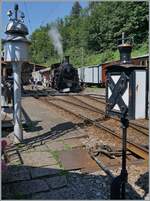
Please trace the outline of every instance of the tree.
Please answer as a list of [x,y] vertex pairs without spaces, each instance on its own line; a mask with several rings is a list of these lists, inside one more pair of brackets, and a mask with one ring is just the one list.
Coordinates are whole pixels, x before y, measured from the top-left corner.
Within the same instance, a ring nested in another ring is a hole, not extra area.
[[[58,18],[55,22],[63,39],[63,46],[64,54],[70,55],[72,63],[78,66],[82,64],[83,60],[83,55],[89,55],[98,53],[105,52],[105,61],[108,55],[109,56],[113,54],[113,50],[117,50],[117,41],[121,36],[122,32],[125,32],[125,37],[134,37],[135,46],[140,45],[144,42],[148,42],[148,18],[149,14],[148,9],[148,2],[123,1],[117,2],[113,1],[107,2],[90,2],[87,8],[81,8],[79,2],[75,2],[72,7],[70,15],[66,16],[62,19]],[[51,63],[55,61],[60,61],[55,51],[51,41],[48,35],[48,31],[52,24],[50,23],[45,26],[41,27],[33,32],[31,36],[32,43],[31,48],[32,61],[39,63]],[[47,56],[47,60],[44,59],[45,53]],[[112,49],[112,54],[107,53]]]
[[71,12],[71,16],[74,18],[78,18],[80,16],[80,12],[82,8],[79,2],[77,1],[73,4]]

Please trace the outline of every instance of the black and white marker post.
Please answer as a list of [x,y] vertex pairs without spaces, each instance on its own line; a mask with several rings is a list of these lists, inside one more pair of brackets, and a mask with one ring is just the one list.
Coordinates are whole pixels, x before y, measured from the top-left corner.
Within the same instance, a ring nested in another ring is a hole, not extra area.
[[[125,69],[121,67],[123,66],[119,66],[115,68],[110,66],[107,70],[106,75],[107,79],[106,88],[106,104],[107,102],[106,113],[108,115],[118,115],[120,119],[121,123],[122,133],[122,167],[120,175],[115,178],[112,182],[111,187],[111,199],[125,199],[126,189],[126,184],[128,179],[128,175],[126,167],[126,153],[127,147],[126,149],[127,137],[128,119],[128,108],[129,104],[128,97],[124,97],[124,93],[125,95],[128,89],[129,91],[129,76],[128,69]],[[122,35],[122,43],[119,47],[120,54],[121,64],[125,65],[130,63],[130,57],[132,46],[129,44],[125,44],[124,32]]]
[[128,108],[124,102],[122,96],[126,90],[127,88],[128,78],[124,72],[122,72],[118,81],[116,85],[110,76],[108,76],[108,80],[107,81],[108,87],[112,90],[111,93],[112,93],[108,100],[107,101],[107,110],[110,111],[113,109],[116,104],[117,104],[120,109],[120,116],[122,132],[122,169],[120,175],[113,180],[111,187],[111,199],[125,199],[125,187],[127,180],[127,176],[128,174],[126,168],[126,152],[127,134],[128,121],[127,116]]
[[106,76],[106,116],[112,116],[117,115],[120,119],[121,124],[122,150],[122,169],[120,175],[115,178],[112,183],[111,188],[111,199],[125,199],[126,191],[125,187],[128,180],[128,175],[126,167],[126,161],[127,139],[127,131],[129,120],[140,119],[146,119],[146,93],[147,89],[146,85],[147,81],[147,68],[143,66],[137,65],[132,64],[131,59],[131,53],[132,47],[131,42],[132,44],[131,38],[124,38],[124,32],[121,40],[122,44],[118,45],[118,47],[120,54],[120,64],[115,64],[108,66],[107,65]]

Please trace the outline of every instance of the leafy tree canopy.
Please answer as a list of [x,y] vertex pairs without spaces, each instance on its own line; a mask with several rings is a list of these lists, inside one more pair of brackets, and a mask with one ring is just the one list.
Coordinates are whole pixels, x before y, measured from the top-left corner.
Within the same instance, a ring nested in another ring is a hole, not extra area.
[[[134,47],[140,47],[140,45],[144,43],[148,44],[148,21],[149,17],[148,6],[148,2],[129,1],[115,2],[109,2],[90,2],[87,8],[82,8],[79,2],[74,2],[70,15],[66,16],[62,19],[58,18],[55,23],[62,37],[62,43],[64,54],[70,55],[72,63],[77,66],[85,65],[89,61],[88,57],[90,58],[92,54],[105,53],[105,59],[103,58],[104,61],[110,58],[110,54],[107,54],[108,51],[112,51],[111,56],[113,53],[113,51],[117,50],[117,41],[121,36],[122,32],[125,32],[125,37],[134,37]],[[45,64],[49,65],[54,62],[59,62],[60,58],[58,57],[57,53],[52,44],[52,40],[49,36],[48,32],[53,24],[51,23],[37,29],[33,32],[31,36],[31,40],[32,44],[30,50],[33,62]]]

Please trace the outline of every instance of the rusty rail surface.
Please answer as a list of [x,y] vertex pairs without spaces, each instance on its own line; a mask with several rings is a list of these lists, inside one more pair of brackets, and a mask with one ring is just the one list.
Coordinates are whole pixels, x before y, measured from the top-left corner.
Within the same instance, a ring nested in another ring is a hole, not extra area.
[[99,103],[101,103],[105,105],[105,101],[99,100],[94,97],[87,95],[82,96],[88,98],[91,100],[93,100]]
[[[43,103],[43,101],[49,105],[52,105],[62,110],[63,110],[68,113],[75,116],[76,117],[81,119],[85,121],[84,122],[88,123],[95,126],[96,127],[102,129],[111,134],[118,140],[121,141],[122,138],[113,130],[99,123],[97,123],[97,122],[90,119],[79,114],[77,114],[57,104],[52,102],[52,100],[48,100],[47,98],[43,97],[39,97],[38,100],[42,101]],[[139,145],[138,145],[131,141],[127,140],[127,146],[128,150],[129,150],[135,154],[146,160],[148,160],[149,156],[149,152],[148,149],[144,148]]]
[[[85,104],[83,105],[87,104],[86,105],[86,106],[82,106],[76,103],[71,102],[67,100],[61,99],[55,99],[57,100],[65,102],[69,104],[77,106],[81,108],[87,109],[94,112],[102,114],[105,116],[105,111],[104,111],[100,109],[90,105],[91,104],[86,103],[85,102],[81,100],[76,97],[72,96],[72,98],[73,98],[82,104]],[[142,125],[131,122],[129,122],[129,126],[134,129],[138,131],[139,132],[140,132],[144,135],[149,136],[148,132],[148,128]],[[119,121],[119,119],[115,117],[110,117],[113,119],[117,121]],[[139,130],[139,128],[141,128],[142,128],[146,130],[147,131]],[[87,105],[89,107],[86,107]]]
[[[88,107],[79,105],[79,104],[68,101],[69,100],[59,99],[56,98],[52,100],[54,100],[64,102],[74,106],[80,107],[80,108],[89,110],[90,111],[97,113],[102,113],[100,114],[106,115],[104,114],[106,113],[101,110],[99,110],[93,107]],[[84,102],[84,104],[85,104],[85,103]]]
[[[84,94],[86,95],[78,94],[76,95],[72,94],[74,95],[65,94],[65,96],[71,96],[69,97],[73,98],[82,104],[84,104],[84,106],[82,106],[76,103],[70,102],[68,100],[62,100],[67,103],[67,102],[68,101],[68,105],[69,104],[75,105],[81,108],[81,107],[85,109],[88,109],[94,112],[102,114],[105,116],[105,111],[96,107],[93,106],[87,103],[82,100],[80,100],[77,96],[85,97],[90,99],[94,101],[98,101],[96,102],[101,103],[101,101],[96,100],[92,97],[88,96],[92,94]],[[144,135],[148,137],[149,135],[148,131],[148,127],[144,126],[145,125],[138,124],[134,122],[129,121],[129,126],[137,131],[142,133]],[[40,92],[39,96],[45,96],[42,91],[38,91],[39,94]],[[111,117],[109,118],[113,119],[117,121],[118,121],[120,120],[116,117]],[[47,97],[52,97],[57,95],[47,95]],[[141,128],[145,130],[146,131],[141,130]],[[64,96],[64,94],[63,94],[60,96]],[[104,103],[103,102],[102,100],[102,103],[103,104],[106,104]]]
[[[138,131],[138,132],[142,132],[141,133],[148,137],[149,135],[148,131],[148,127],[146,127],[140,124],[138,124],[134,122],[129,121],[129,127],[130,127]],[[113,119],[117,121],[120,121],[119,118],[115,117],[111,117],[111,119]],[[147,131],[142,131],[141,128],[146,130]]]
[[105,115],[105,111],[91,105],[87,103],[86,103],[78,98],[78,97],[73,96],[72,98],[73,98],[82,104],[83,104],[89,107],[89,108],[93,108],[91,109],[97,112]]

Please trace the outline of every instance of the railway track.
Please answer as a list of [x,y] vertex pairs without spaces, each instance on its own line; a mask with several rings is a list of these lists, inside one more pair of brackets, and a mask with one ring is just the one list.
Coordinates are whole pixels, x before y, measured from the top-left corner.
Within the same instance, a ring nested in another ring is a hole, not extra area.
[[[75,105],[76,106],[80,108],[83,108],[87,110],[95,112],[99,114],[99,113],[105,116],[105,110],[100,109],[87,103],[86,103],[77,96],[68,96],[66,101],[64,98],[67,98],[65,97],[61,97],[60,101],[63,101],[73,106]],[[134,130],[138,131],[137,132],[141,133],[147,137],[149,136],[148,131],[148,127],[144,126],[140,124],[135,123],[130,121],[129,126],[131,128]],[[118,120],[119,123],[120,121],[119,119],[115,117],[111,117],[111,119],[114,119],[114,126]],[[68,101],[68,99],[69,99],[71,100]],[[101,103],[100,106],[98,107],[101,107]],[[56,98],[57,100],[59,99],[57,98]]]
[[[37,96],[46,96],[55,100],[59,98],[60,98],[59,101],[62,98],[61,102],[62,101],[63,101],[70,105],[78,107],[82,109],[84,108],[85,110],[97,113],[98,114],[102,114],[104,117],[105,115],[105,103],[104,101],[94,100],[96,99],[92,97],[91,98],[92,94],[88,94],[84,95],[80,94],[67,94],[49,95],[43,95],[45,94],[41,91],[38,91]],[[148,126],[145,126],[142,124],[137,123],[133,121],[130,121],[129,124],[130,128],[131,128],[137,132],[142,133],[142,135],[149,136],[148,131]],[[115,117],[110,117],[116,121],[120,121],[119,119]],[[104,96],[98,95],[99,96],[103,98],[104,98]],[[99,109],[102,108],[104,109]],[[58,98],[55,98],[56,97]]]
[[75,96],[71,96],[73,97],[68,97],[66,98],[71,100],[69,101],[64,99],[64,96],[63,99],[58,99],[61,101],[63,101],[69,104],[77,106],[81,108],[87,109],[87,110],[91,111],[105,115],[105,112],[102,110],[90,105],[91,104],[86,103],[85,105],[85,102],[81,100],[77,97]]
[[92,100],[90,101],[95,101],[95,102],[104,104],[105,106],[105,98],[101,97],[102,98],[97,98],[90,95],[83,95],[80,97],[87,97],[85,98]]
[[[48,98],[49,97],[39,97],[38,99],[43,102],[44,102],[49,105],[53,106],[70,114],[71,115],[75,116],[75,117],[80,119],[83,120],[84,123],[89,125],[89,124],[94,126],[95,127],[104,131],[112,135],[113,140],[116,139],[119,144],[120,144],[122,138],[120,136],[115,130],[107,126],[102,124],[103,123],[98,122],[99,120],[99,118],[93,120],[93,119],[86,117],[80,114],[78,114],[74,111],[70,111],[72,110],[66,108],[62,106],[58,103],[54,103],[54,101],[53,100]],[[145,148],[138,144],[133,141],[129,140],[127,140],[127,146],[128,150],[146,160],[148,160],[148,153],[149,155],[148,149]]]

